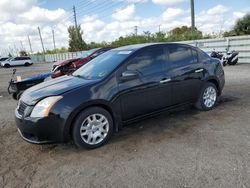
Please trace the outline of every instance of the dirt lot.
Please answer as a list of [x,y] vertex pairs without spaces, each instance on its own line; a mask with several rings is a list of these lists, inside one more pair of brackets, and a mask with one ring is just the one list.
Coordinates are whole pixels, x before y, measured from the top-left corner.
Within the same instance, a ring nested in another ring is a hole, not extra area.
[[[13,116],[16,103],[6,92],[7,83],[12,69],[0,69],[0,187],[122,187],[227,187],[250,187],[250,65],[242,64],[237,66],[225,68],[226,76],[226,84],[223,96],[217,108],[208,112],[200,112],[194,109],[190,109],[170,115],[163,115],[153,119],[149,119],[127,127],[115,135],[106,146],[93,150],[82,150],[77,148],[71,143],[60,145],[31,145],[22,140],[18,134],[15,125]],[[40,73],[50,69],[51,64],[40,64],[29,67],[18,68],[18,73],[24,76]]]

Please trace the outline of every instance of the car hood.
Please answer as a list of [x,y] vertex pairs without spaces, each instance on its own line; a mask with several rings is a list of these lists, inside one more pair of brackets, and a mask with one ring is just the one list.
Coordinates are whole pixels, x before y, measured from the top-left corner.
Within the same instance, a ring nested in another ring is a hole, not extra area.
[[53,96],[60,95],[73,89],[75,89],[79,87],[86,86],[97,81],[92,80],[88,80],[81,78],[70,76],[63,76],[58,78],[50,80],[34,86],[26,90],[25,91],[22,95],[20,100],[21,100],[28,105],[33,105],[43,98],[50,96]]

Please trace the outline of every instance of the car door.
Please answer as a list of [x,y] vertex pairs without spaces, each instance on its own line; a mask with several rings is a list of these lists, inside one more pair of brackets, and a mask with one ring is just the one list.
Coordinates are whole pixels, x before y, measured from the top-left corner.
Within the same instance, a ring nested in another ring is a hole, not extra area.
[[192,47],[191,47],[184,45],[176,44],[172,44],[174,45],[169,45],[168,50],[169,58],[171,73],[172,92],[174,93],[173,98],[173,102],[175,105],[183,103],[190,102],[196,100],[199,94],[202,82],[203,73],[204,73],[203,65],[202,63],[198,61],[198,55],[196,50]]
[[25,57],[19,57],[17,63],[17,65],[24,65],[25,61]]
[[19,64],[19,59],[21,58],[17,57],[14,57],[16,58],[13,58],[10,62],[12,66],[20,65]]
[[[121,105],[123,116],[122,114],[122,119],[126,121],[134,118],[138,116],[144,115],[167,107],[171,100],[171,88],[166,81],[168,77],[166,73],[166,66],[167,56],[164,50],[164,46],[158,47],[149,47],[142,49],[138,52],[123,66],[118,74],[120,98]],[[138,75],[132,79],[126,80],[125,81],[121,79],[123,73],[130,72],[130,71],[138,73]]]

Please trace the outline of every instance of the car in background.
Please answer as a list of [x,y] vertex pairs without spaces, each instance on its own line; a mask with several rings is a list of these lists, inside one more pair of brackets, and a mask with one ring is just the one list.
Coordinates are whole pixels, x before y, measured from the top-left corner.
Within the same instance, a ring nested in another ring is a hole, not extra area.
[[184,44],[170,43],[150,43],[145,44],[126,46],[114,49],[102,54],[81,67],[72,74],[39,84],[26,90],[21,97],[15,112],[16,122],[18,131],[23,139],[29,142],[39,144],[58,142],[65,142],[72,139],[77,146],[87,148],[96,148],[106,143],[111,137],[114,131],[120,130],[123,125],[136,121],[140,119],[178,108],[184,105],[194,105],[200,110],[207,111],[213,109],[216,105],[218,98],[221,94],[224,86],[225,81],[223,68],[219,60],[210,57],[199,48]]
[[4,61],[5,61],[11,57],[3,57],[1,58],[0,59],[0,63]]
[[54,78],[59,77],[63,75],[69,74],[73,72],[91,60],[103,53],[111,49],[112,48],[96,48],[82,53],[80,58],[71,59],[64,61],[59,62],[54,64],[52,70],[52,76],[50,77]]
[[4,67],[8,68],[12,66],[22,66],[20,65],[29,66],[33,64],[33,63],[30,57],[26,56],[22,57],[16,57],[10,58],[2,62],[1,61],[1,66]]

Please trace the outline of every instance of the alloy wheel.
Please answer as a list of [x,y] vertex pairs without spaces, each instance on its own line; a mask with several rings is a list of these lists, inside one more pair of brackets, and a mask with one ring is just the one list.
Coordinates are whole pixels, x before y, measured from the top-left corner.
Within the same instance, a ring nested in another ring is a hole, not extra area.
[[206,88],[203,95],[203,99],[204,105],[208,108],[210,108],[214,106],[217,98],[217,93],[215,88],[211,86],[210,86]]
[[83,141],[88,144],[93,145],[99,144],[101,142],[107,137],[109,129],[109,123],[107,117],[101,114],[92,114],[87,117],[84,120],[81,125],[80,130],[80,134]]

